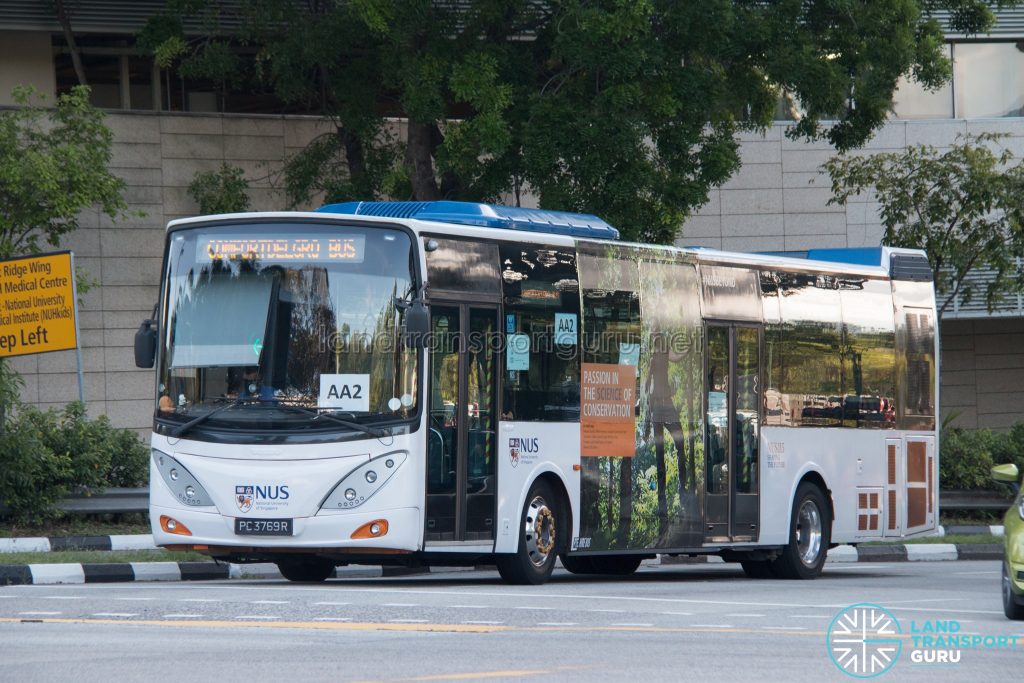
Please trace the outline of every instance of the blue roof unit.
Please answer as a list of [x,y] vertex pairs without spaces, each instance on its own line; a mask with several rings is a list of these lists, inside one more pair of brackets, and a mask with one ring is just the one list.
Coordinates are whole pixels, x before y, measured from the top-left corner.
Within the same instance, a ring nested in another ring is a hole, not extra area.
[[360,215],[399,218],[409,218],[462,225],[547,233],[583,238],[617,240],[620,232],[603,220],[593,215],[479,203],[448,201],[426,202],[351,202],[323,205],[316,212],[344,215]]

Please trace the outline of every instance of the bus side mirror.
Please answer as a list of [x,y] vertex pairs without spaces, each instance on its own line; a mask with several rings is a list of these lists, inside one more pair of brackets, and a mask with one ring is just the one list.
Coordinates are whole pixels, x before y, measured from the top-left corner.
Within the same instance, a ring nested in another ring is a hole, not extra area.
[[143,321],[135,335],[134,342],[134,347],[135,363],[138,368],[153,368],[155,361],[157,338],[157,332],[155,320],[148,319]]
[[430,330],[430,316],[428,307],[420,300],[416,300],[409,305],[405,312],[403,332],[406,346],[410,348],[425,348]]

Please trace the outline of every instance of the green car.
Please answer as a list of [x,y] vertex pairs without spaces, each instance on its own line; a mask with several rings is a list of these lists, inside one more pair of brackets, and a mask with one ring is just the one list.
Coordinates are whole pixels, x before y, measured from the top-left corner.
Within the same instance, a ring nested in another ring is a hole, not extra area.
[[993,479],[1010,484],[1015,490],[1017,496],[1013,504],[1004,516],[1004,561],[1002,567],[1002,593],[1004,612],[1009,619],[1024,620],[1024,495],[1021,491],[1018,468],[1013,464],[995,466],[991,471]]

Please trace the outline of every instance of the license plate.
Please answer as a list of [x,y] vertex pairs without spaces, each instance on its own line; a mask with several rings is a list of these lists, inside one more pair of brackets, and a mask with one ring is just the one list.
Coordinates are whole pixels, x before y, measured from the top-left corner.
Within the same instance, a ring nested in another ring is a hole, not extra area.
[[273,536],[289,536],[293,535],[293,519],[261,519],[235,518],[235,534],[240,535]]

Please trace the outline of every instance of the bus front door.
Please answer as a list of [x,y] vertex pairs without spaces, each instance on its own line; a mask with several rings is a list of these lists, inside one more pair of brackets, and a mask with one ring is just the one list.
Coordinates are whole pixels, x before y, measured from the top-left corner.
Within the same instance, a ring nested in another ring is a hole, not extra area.
[[497,354],[495,341],[497,310],[493,307],[463,303],[435,303],[431,305],[432,342],[430,348],[429,419],[427,458],[425,537],[426,542],[474,542],[494,540],[495,480]]
[[740,542],[757,540],[759,523],[759,486],[760,364],[761,332],[759,327],[737,324],[708,324],[706,351],[705,507],[705,540],[709,542]]

